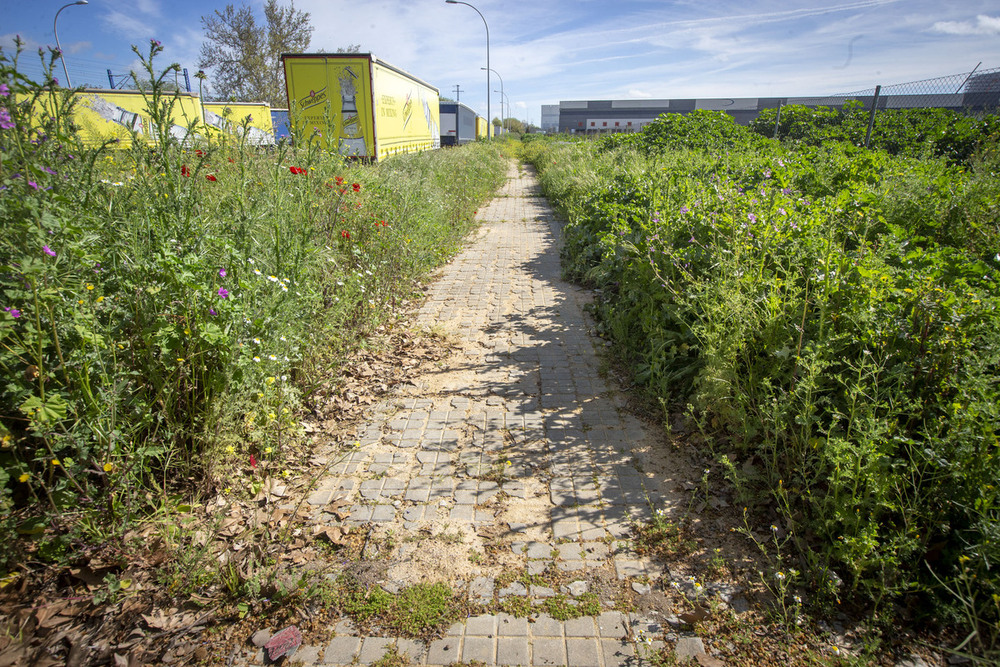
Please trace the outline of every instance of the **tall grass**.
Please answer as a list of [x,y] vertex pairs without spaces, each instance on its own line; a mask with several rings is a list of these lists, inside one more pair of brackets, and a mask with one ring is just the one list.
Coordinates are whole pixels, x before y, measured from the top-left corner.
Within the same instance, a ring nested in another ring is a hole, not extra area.
[[[247,461],[280,460],[299,427],[295,413],[316,364],[362,341],[378,324],[395,315],[423,275],[453,254],[473,224],[473,211],[502,183],[505,167],[499,149],[484,145],[392,159],[377,167],[347,164],[338,156],[283,144],[268,150],[251,147],[234,135],[203,139],[196,122],[181,140],[163,131],[150,142],[136,135],[130,148],[88,145],[74,130],[72,93],[54,84],[49,53],[44,83],[31,82],[16,71],[21,51],[0,60],[0,268],[0,423],[0,500],[4,537],[64,525],[80,514],[99,515],[121,527],[157,507],[176,489],[212,489],[226,467],[246,467]],[[158,83],[145,96],[155,128],[168,128],[173,97]],[[154,42],[142,56],[151,79],[163,81],[152,62],[162,49]]]
[[962,627],[971,639],[963,648],[996,657],[1000,616],[1000,509],[997,425],[1000,421],[1000,331],[995,227],[983,222],[999,187],[994,156],[963,167],[830,143],[821,150],[790,148],[749,136],[750,151],[732,146],[735,125],[720,133],[725,143],[706,135],[706,118],[694,118],[689,129],[678,119],[650,134],[651,144],[636,151],[643,138],[576,145],[529,144],[546,191],[568,215],[564,266],[568,274],[599,289],[599,324],[640,380],[671,410],[688,410],[701,426],[719,466],[760,521],[780,523],[796,549],[791,563],[817,606],[845,600],[883,615],[913,615]]

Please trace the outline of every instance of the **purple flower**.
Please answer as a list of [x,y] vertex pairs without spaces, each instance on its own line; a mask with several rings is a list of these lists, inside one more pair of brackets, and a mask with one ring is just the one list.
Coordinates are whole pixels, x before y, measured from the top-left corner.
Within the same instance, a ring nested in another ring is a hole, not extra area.
[[757,219],[754,213],[748,213],[748,219],[749,219],[751,223],[756,223]]
[[682,206],[680,209],[680,213],[683,214],[685,214],[689,212],[689,208],[686,206]]
[[211,308],[210,307],[209,312],[212,316],[216,316],[217,314],[217,312],[213,309],[215,308]]
[[6,108],[0,108],[0,129],[11,129],[15,126],[9,112]]
[[228,298],[229,294],[229,291],[224,288],[220,287],[218,291],[218,295],[222,298]]
[[10,92],[8,85],[4,83],[0,83],[0,96],[5,97],[9,96]]
[[32,189],[37,190],[39,189],[39,186],[33,181],[28,181],[28,184]]
[[218,271],[220,277],[225,278],[227,275],[227,271],[223,268]]
[[51,175],[55,175],[57,172],[54,170],[50,168],[46,167],[42,167],[42,171],[43,171]]
[[58,254],[47,245],[43,245],[43,252],[47,255],[54,257]]
[[158,47],[162,46],[162,45],[161,41],[155,39],[151,39],[151,44],[156,47]]
[[11,307],[5,307],[4,310],[10,314],[15,319],[21,317],[21,311],[15,308]]

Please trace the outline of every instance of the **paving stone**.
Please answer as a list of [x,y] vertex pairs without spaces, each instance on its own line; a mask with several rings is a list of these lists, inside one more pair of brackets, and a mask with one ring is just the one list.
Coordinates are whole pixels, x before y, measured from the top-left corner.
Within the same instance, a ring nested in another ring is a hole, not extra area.
[[400,638],[396,640],[397,652],[401,655],[408,655],[411,662],[420,664],[427,649],[424,642],[410,639]]
[[332,638],[325,651],[324,656],[324,664],[343,665],[351,664],[360,650],[362,641],[359,637],[341,636],[337,636]]
[[426,660],[428,665],[450,665],[461,660],[461,648],[462,638],[459,636],[454,636],[432,641],[428,646]]
[[497,591],[498,598],[501,600],[511,596],[517,596],[522,597],[527,596],[528,592],[527,587],[521,581],[515,581],[503,588],[502,588]]
[[605,638],[612,638],[619,639],[625,636],[626,632],[625,630],[628,619],[624,613],[615,611],[602,612],[597,618],[597,624],[600,637]]
[[493,615],[487,614],[468,618],[465,623],[465,633],[466,637],[473,636],[495,636],[497,632],[497,617]]
[[552,546],[546,543],[538,542],[530,542],[527,546],[525,553],[529,559],[550,559],[552,556]]
[[376,522],[392,522],[395,518],[395,508],[391,505],[376,505],[373,509],[371,521]]
[[567,653],[567,664],[577,667],[600,667],[601,663],[601,655],[599,641],[593,637],[588,638],[568,637],[566,641]]
[[534,618],[534,622],[529,624],[529,631],[533,637],[563,637],[564,633],[563,623],[546,614],[540,614]]
[[586,616],[576,618],[567,620],[564,624],[564,630],[567,637],[596,637],[597,631],[593,617]]
[[563,591],[566,592],[575,597],[585,594],[588,590],[589,586],[586,581],[579,580],[570,583],[570,584],[562,587]]
[[466,636],[463,641],[462,658],[463,662],[471,662],[476,660],[484,662],[488,664],[495,664],[494,661],[496,646],[496,640],[494,637],[476,636]]
[[636,650],[635,645],[631,642],[621,640],[607,639],[600,640],[601,650],[605,667],[619,667],[623,666],[636,667],[640,664],[636,659]]
[[494,580],[492,577],[484,577],[480,576],[473,579],[469,587],[469,601],[480,604],[488,604],[493,600]]
[[308,645],[301,645],[290,657],[285,659],[292,663],[306,665],[315,665],[320,663],[319,656],[321,647]]
[[699,637],[680,637],[675,646],[675,656],[679,662],[683,662],[701,655],[707,654],[704,647],[703,640]]
[[524,666],[529,664],[529,639],[525,636],[518,637],[499,637],[497,641],[496,660],[496,665],[513,666]]
[[497,614],[497,632],[500,637],[509,636],[527,636],[529,631],[527,618],[514,616],[506,613]]
[[643,561],[627,560],[623,560],[615,559],[614,563],[617,576],[620,580],[629,577],[641,577],[646,575],[646,570]]
[[395,640],[391,638],[377,637],[365,637],[362,643],[361,650],[358,656],[358,662],[364,665],[367,665],[378,660],[383,657],[388,650],[393,646]]
[[565,640],[552,638],[536,638],[531,641],[531,651],[532,655],[531,662],[531,666],[556,666],[567,665],[566,648]]

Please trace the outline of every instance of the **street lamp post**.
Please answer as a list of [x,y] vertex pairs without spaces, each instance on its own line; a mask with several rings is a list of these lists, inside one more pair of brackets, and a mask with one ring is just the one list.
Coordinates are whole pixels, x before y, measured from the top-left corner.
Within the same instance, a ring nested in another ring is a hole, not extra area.
[[88,0],[78,0],[75,2],[69,3],[63,6],[56,12],[53,23],[53,29],[55,36],[55,40],[59,51],[59,55],[63,65],[66,78],[67,87],[71,88],[72,86],[65,61],[64,55],[60,45],[57,30],[57,20],[60,13],[68,7],[76,5],[85,5],[89,4]]
[[[507,117],[510,117],[510,106],[509,99],[506,95],[502,90],[500,91],[494,90],[494,92],[498,92],[502,95],[502,100],[506,100],[507,106]],[[509,131],[509,127],[503,126],[505,131]],[[503,114],[503,107],[501,104],[501,114]]]
[[489,34],[488,24],[484,16],[476,7],[469,3],[458,0],[445,0],[447,4],[460,4],[468,6],[477,12],[483,20],[486,31],[486,37],[487,57],[486,61],[487,93],[487,134],[489,140],[491,136],[492,125],[490,99],[491,95],[490,90],[490,57]]
[[[493,73],[497,75],[500,80],[501,86],[501,91],[502,98],[506,97],[503,91],[504,89],[504,83],[502,78],[496,70],[490,69]],[[503,104],[501,104],[501,126],[505,129],[503,117],[504,114],[503,109]],[[508,107],[508,116],[509,114],[509,105]],[[488,69],[486,68],[480,68],[483,69]]]

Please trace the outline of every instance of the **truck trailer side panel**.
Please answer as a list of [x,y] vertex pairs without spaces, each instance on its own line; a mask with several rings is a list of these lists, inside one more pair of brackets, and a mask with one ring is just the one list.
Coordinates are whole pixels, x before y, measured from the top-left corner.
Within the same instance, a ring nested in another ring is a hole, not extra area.
[[377,157],[381,159],[393,154],[415,152],[440,147],[439,95],[438,91],[378,61],[373,61],[373,90],[375,97],[375,114]]
[[314,136],[326,147],[348,156],[381,159],[394,154],[440,147],[440,126],[437,89],[369,54],[283,54],[292,130],[299,135],[297,141],[307,141]]
[[366,56],[300,55],[284,55],[283,58],[292,130],[300,135],[296,140],[303,142],[315,137],[327,148],[348,156],[363,157],[374,157],[376,153],[372,109],[372,93],[370,59]]

